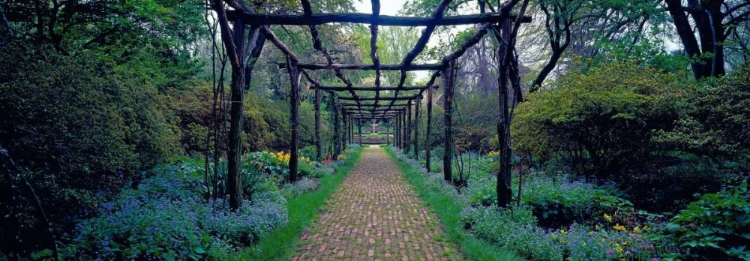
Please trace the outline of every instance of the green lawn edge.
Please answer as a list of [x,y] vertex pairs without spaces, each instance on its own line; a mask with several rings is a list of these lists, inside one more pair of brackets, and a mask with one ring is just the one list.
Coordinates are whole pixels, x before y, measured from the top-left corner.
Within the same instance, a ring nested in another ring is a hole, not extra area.
[[504,249],[477,238],[473,235],[465,231],[459,222],[462,209],[451,196],[428,188],[425,174],[418,169],[414,169],[411,165],[397,159],[396,154],[391,148],[386,146],[385,150],[388,155],[400,168],[403,176],[407,179],[427,206],[438,215],[445,231],[446,238],[453,243],[459,245],[459,252],[469,260],[493,261],[496,260],[517,260],[521,261],[525,260],[509,249]]
[[342,182],[345,177],[351,172],[362,153],[362,149],[360,146],[350,157],[346,159],[344,164],[335,169],[335,175],[327,175],[318,179],[320,186],[317,190],[307,193],[302,194],[287,201],[287,205],[289,216],[289,223],[285,226],[275,230],[261,239],[256,246],[260,251],[260,257],[255,257],[251,256],[253,250],[249,249],[244,251],[230,260],[290,260],[295,252],[299,238],[304,230],[310,223],[318,218],[318,211],[322,208],[325,201],[335,190]]

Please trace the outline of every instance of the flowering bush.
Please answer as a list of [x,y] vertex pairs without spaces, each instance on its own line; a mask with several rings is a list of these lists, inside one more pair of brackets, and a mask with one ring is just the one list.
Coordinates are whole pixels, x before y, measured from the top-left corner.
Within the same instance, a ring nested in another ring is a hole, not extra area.
[[[275,176],[284,177],[285,181],[289,176],[289,162],[291,157],[290,153],[281,151],[279,152],[273,152],[263,151],[261,152],[253,152],[248,154],[248,161],[266,174]],[[313,161],[308,157],[300,156],[298,159],[298,168],[300,176],[307,176],[311,174],[316,165],[321,165],[318,163]]]
[[466,227],[471,228],[475,235],[492,243],[515,251],[519,254],[531,260],[563,260],[563,247],[550,235],[536,225],[536,219],[533,215],[531,210],[525,207],[513,208],[501,211],[495,207],[481,207],[479,208],[469,208],[464,210],[462,214],[462,224]]
[[291,184],[289,183],[285,184],[282,189],[282,193],[286,198],[290,198],[295,197],[301,194],[313,191],[317,189],[319,185],[317,181],[313,179],[307,178],[303,178]]
[[85,257],[122,260],[127,259],[221,259],[240,247],[246,246],[255,241],[262,235],[288,222],[286,202],[277,192],[263,191],[256,194],[253,202],[245,202],[239,211],[230,211],[222,200],[205,200],[202,196],[202,179],[200,175],[177,172],[181,168],[168,168],[152,177],[145,180],[134,190],[123,191],[114,201],[101,204],[99,217],[82,222],[77,225],[79,235],[66,248],[66,253],[74,253],[71,259],[80,259]]
[[543,226],[555,228],[562,226],[568,226],[575,222],[579,223],[596,221],[592,217],[600,217],[605,213],[618,213],[622,215],[632,215],[633,207],[631,203],[614,195],[611,190],[582,181],[572,180],[559,176],[542,176],[538,175],[528,178],[524,184],[523,189],[522,202],[531,206],[535,215]]

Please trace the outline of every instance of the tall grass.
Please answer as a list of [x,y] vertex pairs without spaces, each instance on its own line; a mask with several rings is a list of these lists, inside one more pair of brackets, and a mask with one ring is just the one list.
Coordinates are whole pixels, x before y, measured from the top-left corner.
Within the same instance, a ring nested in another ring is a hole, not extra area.
[[404,176],[411,184],[415,188],[419,195],[438,216],[445,230],[446,237],[452,242],[458,244],[461,253],[469,260],[514,260],[525,260],[512,251],[495,246],[487,242],[477,238],[471,234],[466,232],[460,224],[461,212],[463,208],[449,195],[443,193],[437,190],[430,189],[427,183],[428,181],[423,173],[419,170],[404,162],[398,160],[394,151],[390,148],[386,147],[386,151],[390,158],[396,162],[401,170]]
[[347,158],[344,164],[335,169],[336,175],[327,175],[318,179],[320,186],[317,190],[307,193],[302,194],[288,201],[289,224],[272,232],[260,240],[255,248],[248,249],[230,260],[290,260],[294,254],[298,241],[300,235],[310,222],[318,218],[317,213],[325,201],[335,190],[347,175],[353,169],[361,154],[363,148],[359,148]]

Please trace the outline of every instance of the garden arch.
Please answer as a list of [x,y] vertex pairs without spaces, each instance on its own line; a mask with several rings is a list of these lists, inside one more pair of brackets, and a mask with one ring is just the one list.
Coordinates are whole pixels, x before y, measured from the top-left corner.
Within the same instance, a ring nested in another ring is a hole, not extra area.
[[[289,73],[291,85],[291,104],[292,140],[290,150],[290,181],[296,181],[298,172],[300,80],[303,75],[315,90],[315,141],[319,160],[321,156],[320,119],[320,104],[323,90],[335,100],[334,127],[334,155],[338,155],[353,139],[353,121],[378,119],[395,123],[394,144],[408,153],[412,149],[419,152],[418,128],[422,95],[427,91],[427,135],[431,135],[432,91],[441,85],[444,89],[443,102],[445,131],[443,166],[445,180],[452,181],[452,113],[456,60],[490,32],[500,44],[497,49],[501,116],[498,120],[498,134],[501,147],[500,167],[497,186],[499,204],[502,208],[510,202],[510,145],[509,134],[510,120],[508,92],[513,90],[518,98],[521,94],[515,50],[516,35],[521,24],[531,22],[531,17],[524,15],[529,0],[508,0],[503,3],[497,2],[497,10],[485,0],[478,0],[481,13],[444,17],[445,12],[452,0],[441,0],[430,17],[401,17],[380,15],[380,0],[372,0],[372,13],[314,14],[309,0],[301,0],[304,15],[256,14],[253,9],[235,0],[212,0],[213,7],[216,12],[232,70],[229,146],[229,180],[230,206],[235,209],[240,207],[242,196],[240,175],[241,171],[241,134],[243,93],[252,71],[252,65],[248,65],[246,56],[258,56],[264,41],[268,40],[287,57],[284,65]],[[355,23],[370,24],[370,54],[373,64],[337,64],[322,43],[316,25],[329,23]],[[378,28],[380,26],[426,26],[415,46],[399,64],[381,64],[377,54]],[[480,28],[457,49],[443,58],[440,63],[428,64],[413,64],[416,57],[423,51],[437,26],[465,25],[466,24],[481,24]],[[305,63],[269,29],[269,25],[286,25],[309,26],[314,48],[326,58],[327,64]],[[356,86],[343,74],[343,70],[366,70],[375,72],[375,86]],[[344,85],[340,86],[324,86],[307,72],[315,70],[333,70]],[[405,86],[407,71],[435,71],[425,86]],[[385,70],[401,71],[398,86],[381,86],[381,72]],[[431,144],[427,141],[425,158],[428,169],[431,163]],[[359,97],[357,92],[375,92],[375,97]],[[395,91],[393,96],[381,96],[381,91]],[[516,15],[510,13],[517,5],[519,10]],[[435,84],[439,76],[443,84]],[[346,129],[342,134],[341,125]],[[233,9],[227,11],[225,5]],[[487,7],[492,12],[485,12]]]

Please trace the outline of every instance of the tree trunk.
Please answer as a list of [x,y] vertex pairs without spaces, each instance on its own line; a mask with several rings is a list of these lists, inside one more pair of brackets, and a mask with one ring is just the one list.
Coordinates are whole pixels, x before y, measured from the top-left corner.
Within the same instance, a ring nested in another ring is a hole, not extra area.
[[414,130],[414,150],[415,160],[419,161],[419,132],[420,110],[420,96],[418,96],[416,100],[415,109]]
[[509,55],[512,55],[511,47],[504,43],[510,43],[510,21],[502,23],[502,36],[503,40],[501,45],[498,49],[499,65],[499,103],[501,112],[497,127],[500,150],[500,166],[497,175],[497,180],[496,189],[497,193],[498,207],[503,208],[507,207],[511,203],[512,197],[512,191],[510,182],[511,176],[511,158],[510,135],[510,123],[508,86],[509,76],[508,78],[510,59]]
[[405,139],[406,143],[405,154],[407,155],[410,153],[411,149],[412,124],[412,102],[410,99],[407,104],[407,117],[405,126],[406,128],[406,132]]
[[320,132],[320,112],[321,92],[319,87],[318,89],[316,85],[315,94],[315,101],[314,105],[315,115],[315,136],[316,156],[316,160],[320,162],[322,159],[322,144]]
[[443,75],[444,85],[443,83],[444,91],[444,129],[445,134],[444,137],[444,148],[443,163],[444,179],[447,181],[452,183],[452,132],[452,105],[454,84],[453,77],[455,66],[455,61],[451,60],[449,63],[449,67],[444,71]]
[[360,146],[362,146],[362,119],[358,119],[357,127],[358,131],[358,141]]
[[334,143],[333,160],[336,160],[340,154],[341,153],[339,144],[341,140],[340,141],[341,129],[341,124],[339,119],[339,115],[340,111],[338,103],[335,99],[333,95],[331,95],[332,100],[334,101],[333,112],[334,120],[333,118],[334,126],[334,134],[333,141]]
[[288,57],[287,59],[287,64],[290,76],[291,90],[290,102],[291,104],[291,120],[292,126],[290,150],[289,173],[290,182],[294,182],[298,180],[298,176],[299,138],[299,108],[300,104],[299,83],[300,76],[299,69],[292,65]]
[[[228,162],[228,189],[230,208],[237,211],[242,205],[243,194],[241,181],[242,167],[242,140],[243,114],[243,106],[245,82],[245,67],[243,62],[239,62],[236,66],[232,65],[232,79],[230,97],[231,104],[230,109],[230,126],[229,139]],[[245,53],[244,49],[245,43],[245,26],[243,22],[239,21],[234,23],[234,45],[237,46],[236,53],[237,57],[244,57]]]
[[426,144],[425,142],[426,150],[426,154],[425,156],[427,172],[431,172],[431,139],[432,105],[432,86],[429,86],[427,90],[428,94],[427,109],[427,115],[426,138]]

